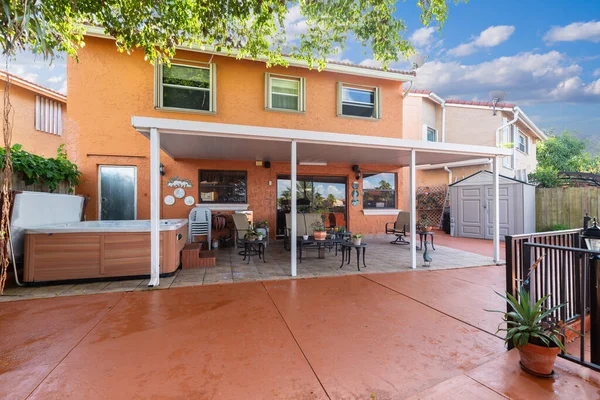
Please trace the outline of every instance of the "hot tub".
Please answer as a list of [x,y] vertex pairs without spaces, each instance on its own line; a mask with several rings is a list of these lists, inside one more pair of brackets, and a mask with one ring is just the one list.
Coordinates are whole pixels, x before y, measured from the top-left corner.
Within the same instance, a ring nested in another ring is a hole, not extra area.
[[[131,221],[88,221],[56,224],[25,229],[25,249],[24,282],[36,282],[142,276],[150,276],[150,220],[133,220]],[[186,219],[169,219],[160,221],[160,271],[162,276],[174,273],[180,264],[180,253],[187,241],[188,231]]]

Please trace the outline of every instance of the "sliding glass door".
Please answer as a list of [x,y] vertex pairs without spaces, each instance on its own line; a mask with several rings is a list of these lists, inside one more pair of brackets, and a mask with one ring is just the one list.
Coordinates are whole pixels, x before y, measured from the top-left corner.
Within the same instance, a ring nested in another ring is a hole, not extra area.
[[[297,202],[297,210],[304,213],[317,212],[325,214],[327,226],[343,226],[347,227],[347,177],[325,176],[298,176],[296,188]],[[285,214],[290,212],[291,208],[290,200],[291,198],[291,181],[289,176],[281,175],[277,179],[277,235],[283,235],[286,227]]]

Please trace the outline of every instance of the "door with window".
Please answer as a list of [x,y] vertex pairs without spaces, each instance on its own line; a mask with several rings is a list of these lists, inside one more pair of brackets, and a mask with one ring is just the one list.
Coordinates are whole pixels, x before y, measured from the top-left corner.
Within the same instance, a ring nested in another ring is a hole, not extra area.
[[135,220],[137,216],[137,212],[136,208],[137,202],[137,168],[134,166],[124,166],[102,165],[99,168],[99,210],[98,214],[100,220]]
[[[298,213],[307,213],[320,212],[329,216],[324,223],[328,226],[334,225],[347,227],[347,206],[346,202],[347,196],[347,177],[325,176],[298,176],[296,185],[297,209]],[[291,212],[291,181],[289,176],[280,174],[277,178],[277,235],[284,235],[286,224],[285,214]]]

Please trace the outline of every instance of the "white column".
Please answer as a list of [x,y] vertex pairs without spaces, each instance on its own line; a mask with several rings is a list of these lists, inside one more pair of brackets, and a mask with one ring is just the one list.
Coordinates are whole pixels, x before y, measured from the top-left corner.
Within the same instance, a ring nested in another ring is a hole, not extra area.
[[296,141],[291,141],[291,157],[290,161],[291,165],[291,186],[290,190],[291,194],[291,227],[290,238],[291,276],[297,276],[297,195],[296,191],[297,181],[297,145]]
[[416,232],[416,151],[411,149],[410,158],[410,173],[409,171],[410,179],[410,230],[410,241],[411,263],[411,268],[415,269],[417,267]]
[[159,266],[160,250],[160,233],[159,229],[160,219],[160,174],[159,170],[160,162],[160,134],[157,128],[150,128],[150,202],[151,208],[150,212],[151,226],[151,277],[148,287],[155,287],[159,285],[160,265]]
[[494,262],[496,263],[500,262],[500,239],[499,218],[500,220],[499,211],[499,181],[500,157],[494,157],[493,164],[493,208],[492,206],[493,214],[493,238],[494,258]]

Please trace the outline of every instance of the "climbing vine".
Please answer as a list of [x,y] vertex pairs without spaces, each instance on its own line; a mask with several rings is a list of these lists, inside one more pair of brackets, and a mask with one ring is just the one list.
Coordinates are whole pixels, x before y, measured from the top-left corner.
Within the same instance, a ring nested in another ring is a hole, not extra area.
[[[12,159],[13,173],[21,173],[23,179],[27,185],[38,184],[42,184],[47,186],[50,192],[54,192],[60,183],[65,182],[69,185],[69,192],[72,192],[72,188],[79,183],[80,173],[76,165],[68,160],[64,145],[60,145],[58,149],[56,158],[46,158],[24,151],[21,144],[14,144],[11,148],[10,152]],[[6,155],[5,148],[0,148],[0,165],[4,165],[4,160]]]

